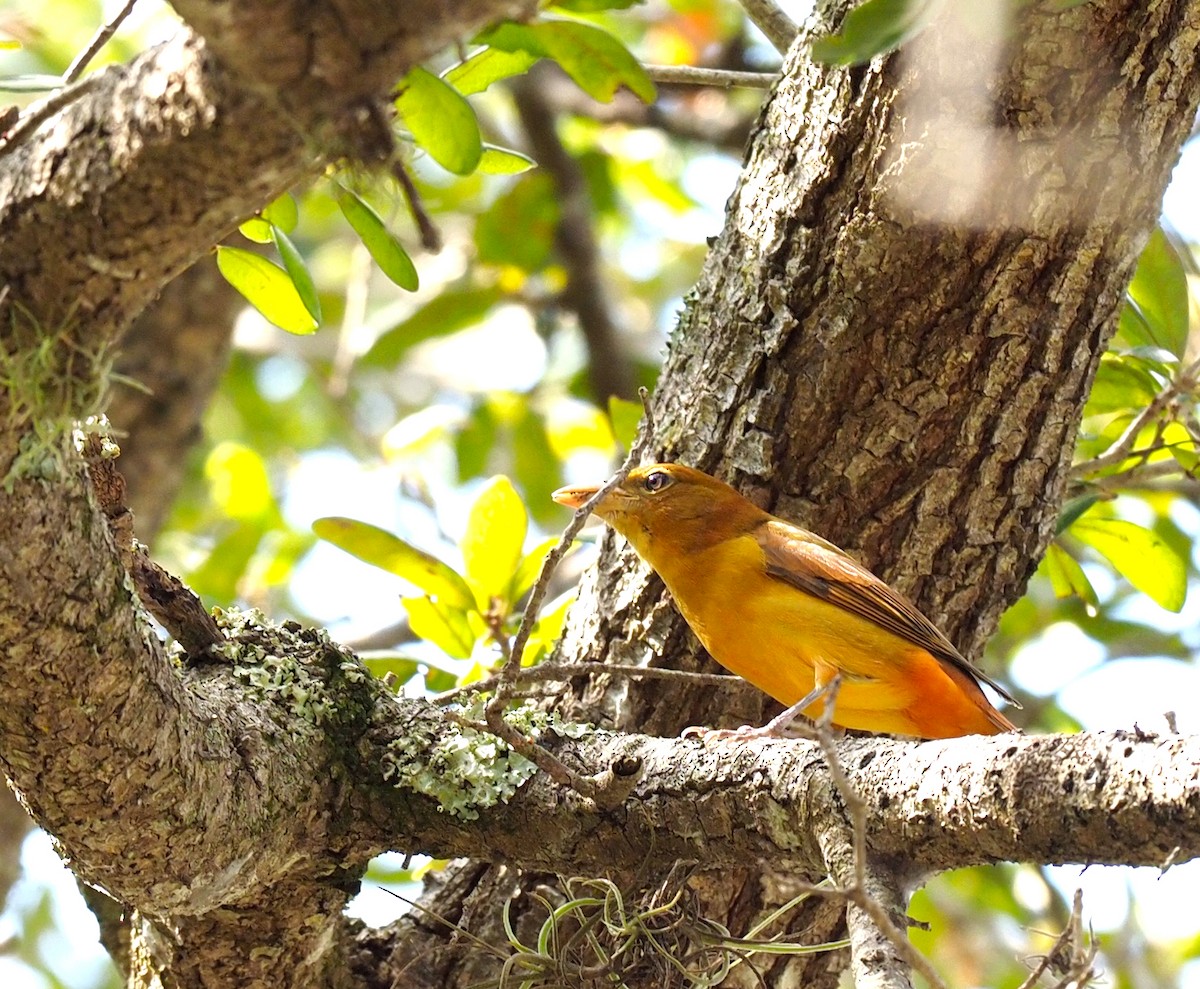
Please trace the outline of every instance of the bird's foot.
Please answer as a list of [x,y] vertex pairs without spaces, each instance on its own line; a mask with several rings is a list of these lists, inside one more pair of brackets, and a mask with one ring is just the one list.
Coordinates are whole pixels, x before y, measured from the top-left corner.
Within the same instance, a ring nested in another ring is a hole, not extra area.
[[724,741],[745,742],[763,739],[775,739],[796,736],[780,730],[772,723],[759,727],[743,725],[735,729],[713,729],[700,726],[692,726],[685,728],[681,734],[681,738],[697,738],[707,747]]
[[[834,675],[831,679],[818,685],[805,697],[791,706],[761,727],[744,725],[736,729],[710,729],[697,726],[687,727],[680,737],[689,738],[699,738],[706,746],[723,741],[744,742],[762,739],[803,738],[815,738],[818,731],[829,731],[833,707],[841,682],[841,675]],[[812,723],[803,713],[807,708],[822,698],[826,698],[826,711],[820,720]]]

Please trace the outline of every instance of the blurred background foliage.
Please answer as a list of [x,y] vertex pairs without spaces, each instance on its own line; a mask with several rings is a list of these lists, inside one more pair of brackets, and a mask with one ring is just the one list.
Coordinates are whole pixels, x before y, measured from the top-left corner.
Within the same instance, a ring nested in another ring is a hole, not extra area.
[[[214,606],[245,605],[327,627],[404,692],[438,692],[485,677],[498,659],[497,634],[510,636],[537,567],[568,515],[548,498],[560,484],[605,477],[637,421],[636,387],[653,385],[672,323],[719,226],[763,91],[652,83],[641,63],[771,72],[780,58],[737,6],[725,0],[652,0],[642,5],[569,0],[548,12],[549,32],[511,25],[490,34],[491,48],[452,54],[403,81],[397,107],[408,151],[403,170],[379,177],[340,167],[267,209],[221,247],[221,270],[251,302],[237,320],[232,358],[189,460],[187,478],[154,553]],[[1059,537],[1022,600],[1007,613],[982,662],[1013,685],[1025,707],[1019,723],[1035,732],[1119,727],[1163,731],[1171,708],[1182,731],[1200,731],[1197,616],[1196,270],[1196,151],[1187,148],[1168,201],[1168,220],[1148,245],[1088,406]],[[1067,921],[1074,888],[1084,887],[1084,923],[1093,927],[1109,986],[1200,986],[1200,920],[1193,908],[1194,865],[1164,871],[1023,866],[970,869],[939,877],[915,896],[911,913],[931,926],[912,935],[954,986],[1018,986]],[[0,918],[0,982],[6,986],[116,986],[96,940],[95,925],[44,838],[26,841],[22,878]],[[10,0],[1,18],[0,81],[13,103],[25,104],[54,82],[120,4],[81,0]],[[896,44],[919,25],[905,17],[911,5],[874,1],[821,51],[829,61],[854,61]],[[355,909],[374,922],[404,909],[381,885],[411,895],[422,872],[439,864],[393,854],[377,860]],[[169,6],[142,0],[91,66],[125,61],[177,28]],[[586,548],[560,569],[525,660],[541,659],[558,633]],[[422,223],[409,207],[408,182],[420,199]]]

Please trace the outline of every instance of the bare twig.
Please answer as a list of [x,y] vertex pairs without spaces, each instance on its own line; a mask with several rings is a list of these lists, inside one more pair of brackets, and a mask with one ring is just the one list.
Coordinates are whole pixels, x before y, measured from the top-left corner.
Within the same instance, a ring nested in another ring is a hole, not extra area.
[[1071,914],[1062,932],[1049,952],[1039,958],[1038,963],[1018,989],[1034,989],[1042,975],[1049,971],[1060,976],[1053,989],[1081,989],[1095,981],[1099,974],[1093,966],[1098,949],[1093,939],[1084,937],[1082,922],[1082,890],[1076,889]]
[[1072,467],[1071,474],[1073,479],[1084,478],[1121,463],[1134,455],[1146,458],[1154,449],[1135,450],[1138,438],[1142,431],[1151,424],[1182,394],[1192,391],[1196,386],[1195,376],[1200,367],[1199,361],[1180,371],[1177,377],[1160,391],[1155,397],[1133,420],[1120,436],[1103,454]]
[[768,39],[780,54],[786,53],[798,33],[798,26],[786,13],[771,0],[739,0],[748,17]]
[[422,245],[427,251],[437,254],[441,249],[443,244],[440,232],[425,209],[420,194],[403,162],[397,157],[392,162],[390,168],[391,173],[401,187],[411,214],[419,230]]
[[98,53],[113,35],[122,23],[129,15],[138,0],[127,0],[125,6],[97,31],[88,45],[72,62],[64,74],[64,84],[69,85],[75,82]]
[[93,89],[97,81],[95,76],[83,79],[66,89],[61,90],[27,107],[15,125],[7,131],[0,143],[0,155],[9,154],[31,137],[40,125],[60,110],[81,97]]
[[504,720],[502,710],[494,721],[490,709],[487,723],[474,721],[452,712],[446,712],[446,717],[461,727],[497,736],[514,750],[532,762],[558,784],[570,788],[590,799],[596,799],[598,789],[592,782],[574,772],[548,750],[523,734]]
[[641,388],[639,392],[645,414],[643,430],[631,448],[622,466],[579,508],[561,536],[558,543],[547,556],[532,590],[512,645],[512,655],[500,670],[502,683],[514,683],[521,666],[524,650],[553,573],[569,550],[574,539],[585,524],[593,508],[615,488],[621,484],[645,454],[654,438],[655,423],[647,389]]
[[676,137],[739,152],[744,147],[754,121],[754,114],[737,106],[729,99],[720,100],[706,99],[699,106],[692,100],[659,100],[648,105],[626,90],[619,90],[610,103],[602,103],[591,98],[560,73],[547,73],[542,81],[541,91],[556,112],[586,117],[604,123],[622,123],[630,126],[656,128]]
[[[571,663],[559,664],[542,662],[534,666],[520,669],[515,678],[515,683],[522,684],[542,682],[565,681],[580,677],[607,675],[637,679],[651,679],[685,681],[690,685],[725,686],[746,683],[742,678],[732,675],[702,673],[664,668],[642,667],[597,663]],[[501,675],[497,674],[448,691],[434,698],[435,704],[442,705],[454,702],[464,695],[491,691],[501,683]]]
[[[1186,470],[1179,462],[1172,460],[1151,464],[1141,461],[1122,471],[1094,479],[1079,485],[1079,491],[1104,492],[1112,492],[1134,487],[1155,487],[1150,483],[1183,474],[1180,480],[1187,486],[1194,488],[1198,479],[1193,473]],[[1147,455],[1176,446],[1181,444],[1155,444],[1153,447],[1138,451],[1138,456]]]
[[[599,788],[591,781],[576,774],[548,751],[522,735],[504,719],[504,710],[510,700],[519,675],[524,651],[553,574],[587,520],[592,508],[614,488],[620,484],[648,450],[655,434],[655,424],[647,390],[642,387],[639,392],[645,412],[643,430],[619,470],[580,507],[555,546],[547,556],[531,592],[517,632],[512,641],[497,677],[498,688],[485,710],[486,728],[545,771],[556,781],[594,800],[600,797]],[[467,723],[455,715],[447,714],[460,723]],[[480,729],[479,725],[472,722],[469,727]]]
[[778,73],[738,71],[683,65],[644,65],[646,72],[655,82],[673,84],[684,84],[714,87],[727,89],[737,87],[741,88],[764,89],[769,88],[778,77]]
[[[863,965],[864,959],[875,954],[871,948],[880,935],[894,947],[908,967],[920,973],[932,989],[946,989],[944,982],[927,958],[912,945],[905,931],[898,928],[889,915],[887,903],[903,914],[902,892],[895,877],[883,869],[870,867],[866,846],[867,805],[851,784],[840,762],[831,726],[839,682],[835,679],[831,685],[831,694],[826,700],[822,716],[812,728],[811,735],[821,749],[834,786],[844,802],[850,821],[850,860],[853,881],[847,884],[844,877],[834,873],[846,871],[840,865],[832,834],[821,837],[826,863],[840,887],[820,892],[844,897],[850,907],[847,919],[850,932],[852,959]],[[896,973],[891,983],[899,987],[911,983],[906,974]],[[865,914],[871,925],[865,926],[854,914],[854,907]],[[844,842],[844,832],[839,840]]]

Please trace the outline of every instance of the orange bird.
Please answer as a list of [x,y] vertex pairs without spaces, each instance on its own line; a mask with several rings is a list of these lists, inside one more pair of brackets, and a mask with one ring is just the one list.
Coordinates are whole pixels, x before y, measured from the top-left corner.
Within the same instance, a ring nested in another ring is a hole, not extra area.
[[[819,718],[825,698],[838,683],[832,723],[848,728],[925,738],[1010,732],[1016,727],[990,703],[979,684],[983,680],[1013,704],[1007,691],[969,663],[938,628],[910,602],[830,542],[758,508],[725,483],[695,469],[676,464],[656,464],[634,470],[592,510],[627,539],[641,558],[661,576],[688,624],[715,660],[790,708],[764,728],[743,730],[740,736],[777,735],[799,714]],[[555,501],[578,510],[599,488],[565,487],[552,494]]]

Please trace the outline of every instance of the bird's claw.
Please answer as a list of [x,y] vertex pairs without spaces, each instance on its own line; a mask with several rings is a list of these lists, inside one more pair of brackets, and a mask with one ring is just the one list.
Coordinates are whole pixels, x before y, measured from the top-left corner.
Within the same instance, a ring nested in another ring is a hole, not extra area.
[[760,727],[743,725],[735,729],[713,729],[700,726],[690,726],[684,729],[680,737],[698,739],[707,747],[724,741],[743,742],[764,739],[784,737],[773,730],[772,726],[770,724]]

